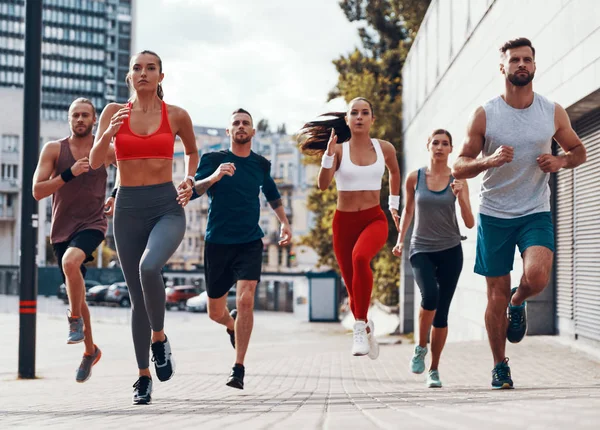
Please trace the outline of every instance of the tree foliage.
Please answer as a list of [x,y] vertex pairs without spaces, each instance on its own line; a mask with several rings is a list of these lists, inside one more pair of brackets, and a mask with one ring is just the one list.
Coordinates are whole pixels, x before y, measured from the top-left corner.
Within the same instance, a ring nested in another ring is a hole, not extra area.
[[[338,73],[338,84],[329,92],[328,99],[343,97],[347,102],[359,96],[369,99],[374,105],[375,123],[371,129],[371,136],[391,142],[396,147],[401,167],[402,155],[402,68],[411,45],[431,0],[343,0],[339,4],[349,21],[360,23],[358,30],[362,46],[347,54],[343,54],[333,62]],[[308,198],[308,207],[315,213],[315,224],[309,235],[303,238],[303,243],[315,249],[319,256],[319,265],[331,266],[339,272],[331,242],[331,227],[336,201],[336,191],[334,186],[324,192],[315,189]],[[388,215],[389,232],[387,244],[373,261],[374,277],[373,296],[385,304],[392,305],[398,304],[399,260],[390,253],[397,238],[397,231],[387,210],[388,178],[386,173],[381,190],[381,204]],[[313,158],[312,162],[319,162]]]

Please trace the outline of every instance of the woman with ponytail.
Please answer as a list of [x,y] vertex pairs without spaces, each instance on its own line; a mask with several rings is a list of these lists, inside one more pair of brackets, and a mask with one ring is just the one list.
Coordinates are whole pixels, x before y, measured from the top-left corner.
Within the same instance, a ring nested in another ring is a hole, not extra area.
[[397,227],[398,220],[399,194],[401,178],[395,147],[389,142],[369,137],[370,129],[375,119],[372,105],[366,98],[356,98],[350,102],[348,112],[329,113],[321,116],[328,117],[305,124],[300,133],[299,142],[302,152],[323,155],[318,180],[319,189],[326,190],[335,176],[338,194],[337,206],[333,222],[333,248],[348,292],[350,308],[355,318],[352,354],[356,356],[368,355],[372,360],[379,356],[379,347],[374,335],[374,323],[367,318],[373,284],[373,277],[370,262],[386,243],[388,232],[387,219],[380,205],[381,182],[386,166],[389,171],[389,207]]
[[[165,288],[161,270],[180,244],[187,226],[183,207],[189,202],[194,184],[194,176],[199,160],[192,121],[184,109],[163,102],[162,81],[164,77],[161,58],[153,51],[142,51],[132,57],[126,80],[133,94],[127,104],[112,103],[106,106],[101,116],[95,142],[90,154],[90,167],[95,168],[103,164],[111,150],[115,152],[120,179],[114,210],[114,235],[118,254],[131,299],[133,339],[139,374],[134,386],[133,404],[147,404],[151,402],[152,382],[149,366],[149,353],[151,348],[157,378],[162,381],[170,380],[176,367],[171,352],[171,346],[164,331],[165,303]],[[185,148],[187,177],[175,188],[172,177],[175,136],[179,136]]]

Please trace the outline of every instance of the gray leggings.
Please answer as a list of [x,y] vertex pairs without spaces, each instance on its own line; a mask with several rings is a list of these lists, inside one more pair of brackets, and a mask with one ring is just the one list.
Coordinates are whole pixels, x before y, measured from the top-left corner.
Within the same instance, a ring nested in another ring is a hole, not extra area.
[[114,224],[114,234],[117,251],[131,299],[132,319],[132,332],[137,362],[140,369],[149,368],[149,353],[151,341],[151,330],[158,331],[163,330],[165,311],[165,287],[161,272],[163,267],[181,243],[186,229],[186,219],[184,210],[176,200],[177,192],[173,184],[169,182],[150,186],[127,187],[120,186],[115,203]]

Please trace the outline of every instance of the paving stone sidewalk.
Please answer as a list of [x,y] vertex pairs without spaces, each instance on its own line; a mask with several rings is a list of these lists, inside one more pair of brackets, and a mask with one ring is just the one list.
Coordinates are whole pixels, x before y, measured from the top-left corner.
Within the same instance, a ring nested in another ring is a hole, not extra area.
[[246,389],[242,391],[224,386],[234,355],[225,330],[208,319],[207,315],[173,311],[167,313],[166,327],[177,363],[176,376],[164,384],[155,379],[153,405],[131,406],[131,391],[137,374],[128,322],[128,310],[92,308],[96,343],[102,348],[103,356],[88,382],[79,385],[74,380],[82,349],[81,345],[66,345],[67,324],[62,308],[40,302],[37,337],[37,380],[17,380],[18,334],[18,315],[7,311],[6,296],[0,296],[0,327],[4,340],[0,349],[0,429],[24,428],[41,429],[144,429],[148,428],[255,429],[447,429],[598,429],[600,420],[600,363],[597,358],[572,348],[554,337],[528,337],[521,344],[507,346],[516,390],[491,391],[490,386],[492,361],[487,342],[448,343],[439,369],[445,387],[430,390],[424,386],[425,375],[410,374],[409,363],[413,348],[411,344],[382,345],[380,359],[350,356],[351,338],[338,324],[313,324],[299,321],[289,314],[258,312],[246,365]]

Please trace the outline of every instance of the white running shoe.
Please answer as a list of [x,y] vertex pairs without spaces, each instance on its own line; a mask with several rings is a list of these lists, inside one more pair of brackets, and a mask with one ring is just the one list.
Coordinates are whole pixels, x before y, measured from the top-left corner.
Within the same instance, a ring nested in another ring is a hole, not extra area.
[[367,328],[368,327],[370,331],[367,335],[370,349],[368,355],[370,359],[374,360],[378,358],[379,354],[379,345],[374,335],[374,324],[372,320],[369,320],[367,324]]
[[367,324],[363,321],[356,321],[354,325],[353,332],[353,339],[352,354],[355,356],[361,356],[366,355],[370,352],[369,342],[366,330]]

